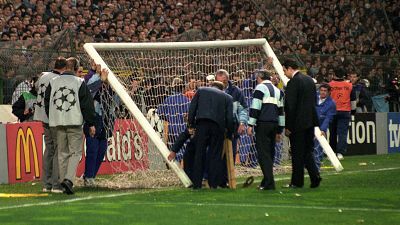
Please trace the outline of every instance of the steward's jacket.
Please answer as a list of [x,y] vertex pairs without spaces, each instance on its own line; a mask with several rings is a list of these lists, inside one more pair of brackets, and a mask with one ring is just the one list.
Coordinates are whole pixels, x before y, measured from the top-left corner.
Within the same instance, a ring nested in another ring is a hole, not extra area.
[[95,112],[93,99],[91,94],[83,79],[75,76],[74,72],[66,71],[58,77],[53,78],[50,82],[45,94],[45,105],[46,113],[49,118],[49,127],[64,126],[81,126],[84,121],[90,126],[95,125]]

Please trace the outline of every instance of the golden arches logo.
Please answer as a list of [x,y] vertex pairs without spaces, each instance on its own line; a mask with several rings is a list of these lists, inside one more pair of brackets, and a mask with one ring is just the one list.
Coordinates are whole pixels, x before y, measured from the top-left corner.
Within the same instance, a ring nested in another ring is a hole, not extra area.
[[[32,148],[33,159],[35,176],[36,178],[40,177],[39,163],[38,158],[36,144],[32,130],[29,126],[26,131],[26,136],[24,133],[23,128],[19,127],[17,135],[16,152],[16,179],[18,180],[22,178],[21,171],[21,157],[22,151],[21,153],[21,148],[23,148],[24,159],[25,163],[25,170],[26,174],[31,172],[31,167],[30,152],[29,143],[31,144]],[[21,140],[22,142],[22,147],[21,144]]]

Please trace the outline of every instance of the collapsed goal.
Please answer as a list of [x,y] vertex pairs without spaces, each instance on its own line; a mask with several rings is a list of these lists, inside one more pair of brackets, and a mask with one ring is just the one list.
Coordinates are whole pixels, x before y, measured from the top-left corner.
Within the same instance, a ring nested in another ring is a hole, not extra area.
[[[113,162],[113,170],[117,173],[126,171],[133,176],[132,184],[127,187],[149,187],[175,185],[180,181],[187,187],[191,185],[190,180],[181,168],[181,164],[166,160],[170,149],[177,137],[186,127],[185,119],[191,98],[198,87],[205,86],[218,69],[224,69],[229,72],[231,81],[243,90],[248,107],[251,103],[251,98],[256,82],[254,76],[254,71],[272,66],[267,64],[268,56],[273,58],[272,65],[285,85],[287,80],[283,73],[282,67],[265,38],[248,40],[185,42],[161,43],[88,43],[84,45],[84,49],[95,62],[109,71],[108,82],[105,86],[101,95],[102,107],[109,145],[105,159]],[[258,167],[256,152],[253,138],[243,134],[239,139],[237,149],[236,168],[240,175],[249,175],[250,172],[261,173]],[[275,163],[278,169],[287,158],[287,148],[278,145]],[[185,145],[176,157],[179,162],[185,150]]]

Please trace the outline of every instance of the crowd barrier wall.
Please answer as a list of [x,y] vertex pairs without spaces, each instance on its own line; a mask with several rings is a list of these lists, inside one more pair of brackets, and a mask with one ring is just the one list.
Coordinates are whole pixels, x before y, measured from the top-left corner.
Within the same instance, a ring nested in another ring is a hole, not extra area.
[[[0,124],[0,183],[19,183],[42,179],[42,156],[45,149],[43,130],[41,122],[26,122],[24,123],[18,123]],[[400,153],[400,113],[360,113],[351,117],[349,130],[347,155],[364,155],[383,154]],[[115,121],[114,127],[113,138],[109,138],[108,142],[108,146],[104,161],[100,169],[99,174],[111,174],[131,170],[144,169],[149,168],[149,146],[148,139],[143,131],[139,131],[135,130],[136,125],[130,124],[129,120],[119,119]],[[77,171],[77,176],[81,176],[84,171],[85,155],[85,147],[82,145],[83,151],[82,158]]]

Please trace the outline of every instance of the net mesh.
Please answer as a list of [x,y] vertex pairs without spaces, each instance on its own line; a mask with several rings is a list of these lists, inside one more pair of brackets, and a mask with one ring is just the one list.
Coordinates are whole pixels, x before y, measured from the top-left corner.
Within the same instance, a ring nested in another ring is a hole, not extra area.
[[[218,69],[226,69],[230,74],[230,80],[242,90],[248,107],[251,103],[251,97],[256,83],[253,72],[262,68],[271,69],[266,65],[267,58],[261,46],[238,47],[164,50],[166,49],[148,50],[136,50],[132,49],[120,50],[97,50],[101,57],[120,82],[157,133],[170,150],[178,135],[186,129],[185,116],[188,112],[190,101],[197,88],[208,85],[207,75],[214,75]],[[109,147],[105,158],[112,161],[112,171],[120,174],[113,177],[123,177],[124,188],[129,182],[129,187],[155,187],[176,185],[180,183],[175,175],[169,170],[165,162],[156,148],[129,111],[113,91],[103,91],[102,96],[105,125],[107,131]],[[236,162],[236,169],[239,177],[261,175],[261,171],[258,166],[256,151],[253,138],[242,134],[238,139]],[[275,172],[287,171],[289,155],[285,147],[288,141],[284,141],[276,144]],[[185,144],[177,155],[177,160],[181,161],[186,148]],[[121,184],[109,184],[109,186],[120,187]]]

